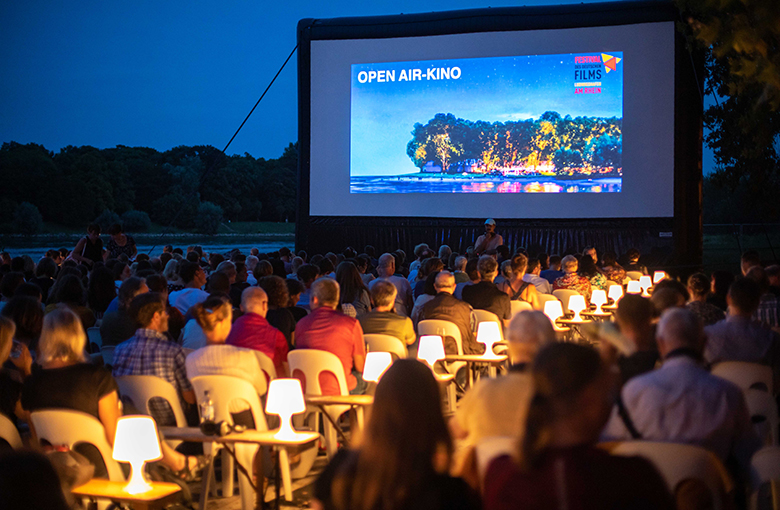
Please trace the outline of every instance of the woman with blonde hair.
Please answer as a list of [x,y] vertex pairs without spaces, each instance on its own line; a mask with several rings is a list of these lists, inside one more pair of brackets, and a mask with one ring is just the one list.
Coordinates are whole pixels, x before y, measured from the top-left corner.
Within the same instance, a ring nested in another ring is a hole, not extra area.
[[530,304],[534,310],[540,310],[540,306],[538,298],[538,294],[535,286],[529,282],[523,280],[528,264],[528,260],[526,256],[521,253],[513,257],[510,262],[510,267],[509,278],[504,281],[497,284],[498,289],[509,295],[511,300],[517,300],[526,302]]

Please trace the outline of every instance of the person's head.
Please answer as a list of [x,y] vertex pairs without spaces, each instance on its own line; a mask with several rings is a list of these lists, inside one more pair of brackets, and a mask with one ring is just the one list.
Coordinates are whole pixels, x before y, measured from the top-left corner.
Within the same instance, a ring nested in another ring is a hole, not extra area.
[[485,221],[484,225],[485,231],[488,233],[494,233],[496,230],[496,223],[494,219],[490,218],[489,218]]
[[218,264],[216,268],[216,272],[221,272],[225,274],[228,278],[230,284],[236,283],[237,273],[236,267],[234,263],[228,260],[224,260]]
[[0,313],[3,316],[8,318],[14,322],[16,326],[16,339],[22,341],[34,349],[41,333],[44,317],[44,313],[38,300],[32,297],[26,296],[15,296],[5,305]]
[[230,289],[230,281],[228,276],[225,272],[216,271],[209,276],[205,289],[209,294],[216,294],[229,295]]
[[780,286],[780,265],[772,265],[765,268],[765,271],[769,281],[770,286],[775,287]]
[[[232,309],[229,300],[222,296],[210,295],[206,300],[193,306],[191,310],[192,316],[203,330],[205,336],[210,344],[220,344],[224,343],[229,335],[232,323]],[[262,290],[255,287],[251,287],[245,290],[253,290],[263,292]],[[242,306],[243,304],[243,293],[242,295]]]
[[56,361],[62,361],[68,363],[76,363],[84,361],[84,351],[86,343],[86,336],[79,317],[67,307],[61,306],[51,311],[44,317],[38,349],[38,362],[44,364]]
[[596,248],[591,246],[589,246],[584,249],[582,253],[583,256],[588,255],[592,258],[594,263],[598,261],[598,257]]
[[164,269],[162,273],[165,278],[170,282],[176,282],[179,278],[179,274],[178,274],[180,262],[175,259],[170,259],[166,264]]
[[215,271],[221,262],[222,263],[226,258],[222,255],[217,253],[211,253],[209,256],[208,261],[211,271]]
[[492,282],[498,274],[498,263],[494,257],[488,255],[479,256],[477,267],[481,280]]
[[656,331],[656,341],[661,358],[665,358],[667,354],[677,349],[686,348],[700,354],[704,348],[705,340],[701,322],[695,314],[686,308],[670,308],[661,315]]
[[57,264],[53,259],[48,257],[43,257],[38,263],[35,270],[35,276],[39,278],[53,278],[56,274],[57,268]]
[[529,363],[533,360],[539,349],[556,340],[555,332],[549,319],[544,313],[537,311],[523,311],[516,315],[510,322],[507,334],[509,352],[512,363]]
[[[248,287],[242,292],[240,310],[245,313],[253,313],[261,316],[266,317],[269,307],[269,298],[263,288],[259,287]],[[277,278],[279,277],[271,276],[265,278]],[[286,285],[285,287],[285,296],[286,294]]]
[[131,270],[129,265],[124,262],[117,261],[113,266],[112,270],[115,281],[123,281],[128,278],[132,275]]
[[648,299],[636,294],[628,294],[619,300],[617,309],[615,313],[615,319],[621,332],[632,337],[642,334],[647,335],[652,329],[652,323],[655,311],[653,303]]
[[660,291],[664,289],[672,289],[682,296],[683,302],[684,304],[690,299],[690,295],[686,285],[679,281],[675,279],[671,278],[665,278],[653,286],[653,294]]
[[453,294],[456,287],[454,276],[448,271],[440,271],[436,276],[434,282],[434,288],[437,293],[442,293]]
[[413,252],[416,258],[420,261],[427,257],[430,249],[427,243],[423,243],[416,245]]
[[246,264],[248,272],[249,271],[253,273],[254,275],[255,268],[259,261],[259,260],[256,256],[252,255],[249,256],[248,255],[245,262]]
[[111,236],[115,238],[116,238],[122,235],[123,231],[122,225],[118,223],[113,223],[108,229],[107,233]]
[[579,274],[591,278],[597,275],[599,271],[595,262],[590,255],[583,255],[581,258],[578,269]]
[[312,264],[303,264],[299,269],[296,274],[300,283],[304,285],[305,289],[309,289],[312,285],[319,275],[319,269],[316,265]]
[[320,275],[327,276],[331,274],[335,270],[335,266],[329,258],[326,257],[319,261],[318,266]]
[[532,364],[535,393],[528,410],[525,435],[521,444],[520,461],[526,471],[535,468],[542,453],[549,447],[562,447],[592,444],[598,440],[599,435],[609,416],[614,399],[611,376],[604,366],[598,353],[592,348],[572,343],[554,342],[540,349]]
[[740,264],[742,275],[746,276],[748,271],[752,268],[757,266],[761,266],[761,262],[760,257],[758,252],[754,250],[750,250],[743,253],[741,257]]
[[617,255],[612,251],[605,251],[602,256],[602,263],[603,267],[613,267],[617,265]]
[[429,275],[435,272],[438,272],[444,269],[443,261],[437,257],[431,257],[426,259],[421,263],[419,273],[420,279],[424,279]]
[[459,256],[455,259],[454,264],[454,268],[453,266],[454,271],[464,272],[465,271],[468,260],[465,256]]
[[761,292],[759,284],[754,280],[747,278],[741,278],[734,281],[729,288],[727,296],[727,303],[732,314],[751,316],[758,309],[761,296]]
[[375,306],[376,311],[384,312],[393,310],[397,293],[396,287],[388,281],[380,280],[374,283],[370,291],[371,298]]
[[745,277],[754,280],[759,286],[759,290],[761,295],[766,294],[769,290],[770,285],[768,276],[763,268],[759,266],[754,266],[749,269],[745,275]]
[[0,293],[2,293],[2,297],[7,300],[12,298],[16,290],[21,284],[25,282],[24,274],[20,272],[16,272],[12,271],[5,274],[2,279],[2,283],[0,283]]
[[553,270],[559,271],[561,270],[562,258],[558,255],[553,255],[549,257],[549,268]]
[[676,289],[669,287],[654,289],[650,299],[656,311],[656,315],[660,315],[667,309],[678,307],[684,307],[686,303],[685,296]]
[[641,255],[640,251],[636,248],[633,247],[628,249],[625,255],[625,259],[627,260],[629,264],[634,264],[638,263],[639,259],[640,259]]
[[733,274],[728,271],[719,270],[713,272],[711,276],[711,292],[717,296],[725,298],[731,285],[735,279]]
[[541,268],[541,270],[545,270],[549,268],[549,258],[550,258],[549,254],[543,252],[538,255],[537,260],[538,261]]
[[101,265],[94,268],[90,274],[88,285],[88,304],[96,312],[104,312],[111,302],[117,295],[117,291],[112,271]]
[[568,255],[562,258],[561,265],[561,269],[567,274],[575,273],[578,271],[579,265],[577,258],[572,255]]
[[[522,254],[518,254],[511,258],[511,271],[515,276],[517,278],[522,278],[526,272],[528,267],[528,258]],[[538,264],[538,261],[535,262]]]
[[687,288],[693,300],[703,300],[710,294],[710,280],[705,273],[695,273],[690,276],[687,281]]
[[478,269],[478,258],[473,258],[469,259],[466,265],[465,271],[471,282],[476,282],[480,281],[480,275]]
[[336,281],[339,283],[341,303],[351,303],[359,299],[361,295],[369,293],[355,264],[349,261],[344,261],[339,264],[336,273]]
[[[452,450],[452,443],[441,408],[440,391],[431,371],[425,364],[413,359],[401,359],[394,362],[385,373],[377,386],[371,415],[367,421],[363,440],[359,450],[357,467],[351,488],[336,476],[333,494],[337,507],[348,508],[402,508],[410,491],[422,481],[429,479],[448,465]],[[443,457],[443,461],[436,458]]]
[[145,279],[137,277],[131,277],[124,281],[120,287],[118,293],[118,305],[120,309],[127,310],[129,309],[131,303],[135,297],[141,294],[146,293],[150,290],[146,284]]
[[42,293],[41,289],[38,285],[31,283],[24,283],[17,287],[14,293],[14,297],[20,296],[24,296],[31,297],[35,298],[38,303],[41,303],[42,299]]
[[66,303],[80,305],[84,304],[85,293],[81,278],[71,274],[68,274],[60,277],[52,288],[53,293],[54,303]]
[[287,287],[289,299],[286,305],[283,306],[291,307],[296,305],[299,299],[301,294],[304,292],[305,288],[302,283],[295,279],[287,278],[283,280]]
[[377,272],[380,277],[388,277],[393,275],[395,271],[395,258],[392,254],[388,253],[383,253],[378,260]]
[[0,365],[4,364],[7,360],[11,351],[16,328],[14,321],[9,318],[0,315]]
[[255,267],[253,274],[257,279],[274,274],[273,273],[273,266],[270,261],[266,260],[259,260]]
[[330,308],[335,310],[339,303],[339,285],[335,280],[328,278],[320,278],[313,283],[311,287],[311,293],[310,306],[312,310],[322,307]]
[[168,315],[165,302],[163,300],[161,295],[157,293],[147,292],[138,295],[133,299],[130,305],[129,310],[130,315],[142,328],[154,330],[161,333],[165,333],[168,329]]
[[88,225],[87,230],[88,236],[93,242],[99,238],[101,232],[101,228],[100,225],[96,224],[92,224]]
[[285,279],[275,275],[269,275],[258,280],[257,286],[263,289],[267,296],[268,309],[273,309],[284,308],[288,306],[289,300],[289,290],[287,285]]
[[504,260],[499,267],[499,272],[501,276],[508,280],[512,278],[513,274],[512,267],[511,268],[512,262],[511,260]]
[[172,253],[173,251],[173,246],[171,245],[165,245],[163,248],[163,253]]
[[206,283],[206,275],[200,265],[194,262],[186,261],[181,261],[179,268],[179,275],[183,283],[188,286],[200,288]]

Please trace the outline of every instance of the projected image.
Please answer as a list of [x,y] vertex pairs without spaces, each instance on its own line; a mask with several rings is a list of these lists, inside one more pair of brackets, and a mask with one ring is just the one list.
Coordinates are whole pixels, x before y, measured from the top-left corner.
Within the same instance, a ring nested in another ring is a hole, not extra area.
[[620,193],[622,184],[623,52],[611,52],[362,64],[352,65],[350,148],[350,193]]

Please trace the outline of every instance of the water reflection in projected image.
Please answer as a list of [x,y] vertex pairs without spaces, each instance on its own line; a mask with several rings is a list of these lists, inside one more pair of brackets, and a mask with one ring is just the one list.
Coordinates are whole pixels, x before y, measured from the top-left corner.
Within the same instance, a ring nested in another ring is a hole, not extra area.
[[612,193],[621,191],[622,178],[591,179],[574,181],[551,178],[517,178],[509,180],[502,178],[463,179],[446,177],[428,178],[423,179],[402,177],[369,176],[365,177],[351,176],[350,193]]

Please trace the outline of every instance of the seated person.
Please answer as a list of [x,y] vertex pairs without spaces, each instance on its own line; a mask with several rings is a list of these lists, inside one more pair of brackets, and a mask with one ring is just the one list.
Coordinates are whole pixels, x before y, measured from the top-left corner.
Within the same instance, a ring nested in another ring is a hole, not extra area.
[[[287,279],[276,275],[271,275],[260,278],[257,286],[265,291],[268,302],[268,309],[265,317],[269,324],[280,331],[285,337],[289,350],[294,349],[294,334],[295,326],[297,321],[293,312],[288,306],[290,299],[289,287],[292,283],[288,285]],[[300,285],[298,281],[290,280],[290,282]]]
[[170,293],[169,298],[170,305],[175,306],[185,317],[191,307],[198,303],[203,301],[208,297],[208,293],[202,290],[203,287],[206,283],[206,275],[202,267],[195,262],[185,261],[181,261],[179,268],[179,275],[184,285],[184,289]]
[[527,264],[526,273],[523,277],[524,281],[533,284],[539,293],[548,294],[552,294],[552,284],[548,281],[540,276],[541,270],[540,260],[536,259],[530,259]]
[[489,464],[484,484],[483,509],[488,510],[571,508],[594,509],[630,509],[635,508],[674,509],[675,505],[663,479],[650,462],[640,457],[613,456],[594,446],[609,414],[611,400],[607,397],[612,391],[612,377],[595,350],[572,343],[553,343],[541,349],[534,360],[531,371],[536,391],[530,403],[522,441],[517,453],[496,458]]
[[[496,315],[500,320],[507,321],[511,318],[510,296],[498,289],[493,282],[498,273],[498,264],[492,256],[484,255],[479,258],[478,266],[481,282],[467,287],[463,289],[463,300],[474,308],[489,311]],[[530,285],[525,289],[535,295],[535,289]],[[518,286],[522,285],[522,279],[520,276]]]
[[[357,320],[346,316],[336,310],[339,303],[339,287],[337,281],[327,278],[321,278],[312,284],[310,305],[312,312],[297,323],[295,333],[297,349],[317,349],[327,351],[336,355],[342,363],[347,384],[350,394],[364,394],[368,385],[362,378],[366,353],[362,330]],[[337,382],[332,374],[324,373],[321,378],[320,384],[324,395],[336,395],[340,394]]]
[[626,275],[625,269],[617,262],[615,252],[608,251],[603,254],[602,266],[601,269],[607,280],[623,285]]
[[[264,290],[258,287],[249,287],[242,292],[241,299],[241,310],[244,314],[237,319],[230,330],[225,343],[229,345],[246,349],[251,349],[261,352],[273,361],[277,377],[287,377],[288,372],[287,363],[288,346],[284,335],[277,329],[269,324],[265,317],[268,311],[268,298]],[[210,345],[216,342],[210,336],[208,332],[204,329]],[[280,277],[271,276],[266,278],[276,277],[281,281]],[[197,321],[202,326],[203,321]]]
[[452,294],[456,299],[462,300],[462,292],[465,287],[479,283],[481,280],[477,265],[478,267],[478,258],[473,258],[468,260],[464,269],[466,276],[465,281],[458,282],[456,281],[456,286],[455,290]]
[[566,274],[561,270],[562,258],[558,255],[552,255],[549,259],[549,268],[540,272],[540,276],[548,281],[552,286],[556,280]]
[[562,259],[562,265],[565,274],[554,281],[553,290],[564,289],[574,290],[584,296],[587,302],[590,302],[592,288],[588,278],[578,274],[579,261],[572,255],[568,255]]
[[143,278],[131,277],[122,282],[117,296],[118,306],[116,310],[107,312],[104,316],[100,328],[100,332],[102,344],[108,346],[115,346],[133,336],[138,327],[135,321],[131,316],[129,310],[130,304],[136,296],[150,291]]
[[395,274],[396,268],[395,258],[393,254],[385,253],[379,259],[377,268],[378,278],[370,282],[369,287],[369,291],[379,281],[388,281],[396,287],[397,291],[395,307],[395,312],[403,316],[410,316],[413,305],[413,295],[412,288],[409,282],[404,278]]
[[774,293],[770,292],[770,288],[769,279],[764,269],[759,266],[754,266],[749,269],[745,277],[754,280],[759,286],[760,299],[758,307],[754,314],[753,318],[767,325],[769,327],[780,331],[780,302]]
[[[528,258],[522,254],[517,254],[509,261],[510,265],[510,274],[509,279],[497,285],[498,289],[507,294],[511,300],[519,300],[530,304],[536,310],[540,309],[536,286],[525,278],[525,274],[528,264]],[[549,285],[549,283],[540,278],[544,284]]]
[[416,336],[412,322],[410,318],[401,316],[394,312],[394,308],[397,290],[393,284],[387,281],[382,281],[376,283],[371,289],[371,298],[375,305],[372,311],[358,318],[364,334],[386,334],[396,337],[406,345],[411,345],[416,341]]
[[707,302],[710,292],[710,279],[704,273],[696,273],[689,277],[687,283],[690,299],[687,304],[687,308],[695,314],[702,322],[703,326],[710,326],[724,319],[725,315],[724,311],[712,304]]
[[[617,364],[620,370],[621,386],[631,378],[649,372],[654,369],[660,358],[655,340],[655,330],[653,324],[655,310],[651,300],[637,295],[629,294],[620,299],[615,315],[615,320],[621,333],[632,345],[634,352],[627,356],[622,355],[617,358]],[[614,352],[609,355],[604,355],[603,351],[612,347],[604,341],[600,346],[604,358],[611,359]]]
[[[485,349],[484,345],[476,342],[474,331],[475,319],[470,305],[456,298],[452,294],[455,288],[454,276],[447,271],[441,271],[436,277],[434,284],[437,295],[431,300],[424,304],[420,313],[420,321],[433,319],[450,321],[457,326],[461,334],[463,354],[483,354]],[[458,354],[458,347],[455,339],[447,335],[444,340],[445,352],[449,354]]]
[[578,273],[581,276],[587,277],[591,285],[592,289],[597,289],[606,290],[607,286],[607,280],[605,276],[597,266],[591,257],[591,255],[583,255],[580,260]]

